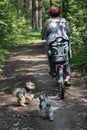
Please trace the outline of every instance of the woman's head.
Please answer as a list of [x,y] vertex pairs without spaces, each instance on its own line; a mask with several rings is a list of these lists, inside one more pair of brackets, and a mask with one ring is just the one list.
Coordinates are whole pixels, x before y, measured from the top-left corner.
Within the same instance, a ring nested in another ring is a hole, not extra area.
[[60,14],[60,9],[59,8],[55,6],[51,6],[48,11],[48,12],[51,17],[55,17],[54,18],[59,16]]

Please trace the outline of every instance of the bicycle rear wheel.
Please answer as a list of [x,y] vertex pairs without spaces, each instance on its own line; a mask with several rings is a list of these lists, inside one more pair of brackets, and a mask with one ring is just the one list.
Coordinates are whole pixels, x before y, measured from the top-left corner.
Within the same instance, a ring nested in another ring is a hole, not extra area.
[[64,83],[60,83],[58,84],[59,86],[60,94],[59,92],[60,99],[64,99]]

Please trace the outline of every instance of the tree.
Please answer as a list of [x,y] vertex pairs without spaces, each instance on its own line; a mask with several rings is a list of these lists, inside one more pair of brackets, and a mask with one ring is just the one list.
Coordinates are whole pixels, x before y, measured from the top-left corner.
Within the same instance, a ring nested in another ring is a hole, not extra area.
[[37,13],[38,6],[37,8],[38,4],[37,0],[32,0],[32,28],[37,29],[38,27],[38,11]]
[[43,8],[43,4],[42,0],[38,0],[38,27],[41,28],[42,28],[42,14]]
[[18,19],[22,18],[21,17],[21,6],[22,0],[15,0],[16,4],[17,13],[18,15]]
[[50,0],[50,6],[52,6],[52,0]]
[[62,0],[62,17],[67,18],[68,8],[69,8],[68,5],[68,0]]
[[43,6],[42,0],[32,0],[32,28],[36,29],[37,31],[37,29],[42,27],[42,6],[43,8],[42,4]]

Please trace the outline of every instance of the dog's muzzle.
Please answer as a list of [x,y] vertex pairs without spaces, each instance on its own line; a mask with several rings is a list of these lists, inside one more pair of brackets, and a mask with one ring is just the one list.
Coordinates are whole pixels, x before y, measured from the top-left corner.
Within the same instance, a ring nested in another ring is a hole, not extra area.
[[51,104],[47,104],[47,107],[51,107]]

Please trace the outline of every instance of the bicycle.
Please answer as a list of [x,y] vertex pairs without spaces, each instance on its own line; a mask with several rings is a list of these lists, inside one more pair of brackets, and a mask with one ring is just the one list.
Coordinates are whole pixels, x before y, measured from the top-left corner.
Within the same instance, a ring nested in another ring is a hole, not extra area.
[[47,54],[50,58],[51,56],[52,61],[54,65],[56,76],[55,75],[56,79],[57,82],[59,87],[60,92],[59,96],[60,94],[60,99],[64,99],[65,89],[64,81],[65,79],[65,70],[67,63],[68,65],[69,59],[68,49],[69,51],[68,47],[69,49],[68,45],[69,47],[69,40],[67,40],[62,37],[59,37],[55,39],[56,40],[50,43],[49,44],[47,52]]

